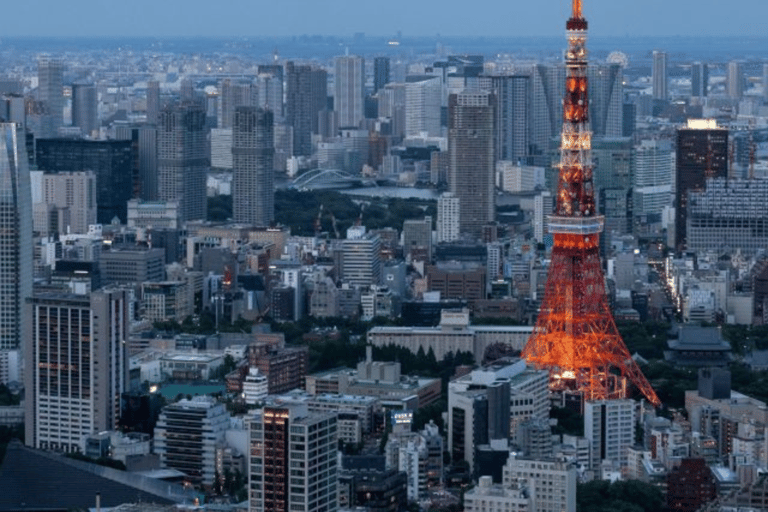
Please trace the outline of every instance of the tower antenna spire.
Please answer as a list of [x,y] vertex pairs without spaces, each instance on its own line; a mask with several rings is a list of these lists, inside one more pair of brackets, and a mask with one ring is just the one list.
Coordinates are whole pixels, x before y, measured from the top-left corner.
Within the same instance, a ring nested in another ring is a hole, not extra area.
[[572,18],[575,19],[579,19],[583,18],[582,12],[583,0],[573,0],[572,3],[573,8],[572,13]]

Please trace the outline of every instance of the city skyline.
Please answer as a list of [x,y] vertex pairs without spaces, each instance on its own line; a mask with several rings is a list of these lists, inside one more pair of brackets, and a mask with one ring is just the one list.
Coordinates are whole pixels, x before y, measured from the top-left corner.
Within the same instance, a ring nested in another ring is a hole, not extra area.
[[[534,3],[504,2],[500,0],[482,0],[474,5],[474,15],[453,16],[460,4],[451,5],[435,0],[424,0],[417,5],[400,0],[377,4],[335,0],[331,9],[328,4],[301,0],[288,0],[268,5],[232,0],[227,9],[211,9],[201,0],[154,2],[143,0],[127,3],[80,0],[64,3],[47,0],[33,0],[5,6],[7,18],[16,20],[12,27],[6,27],[4,36],[151,36],[287,36],[305,34],[338,35],[360,32],[372,35],[389,35],[498,36],[551,36],[560,34],[561,22],[568,17],[570,6],[566,0],[546,0]],[[714,0],[679,0],[671,3],[660,0],[616,3],[609,0],[595,0],[585,7],[585,14],[593,24],[595,36],[688,36],[705,34],[715,36],[760,36],[764,33],[759,24],[750,21],[768,14],[768,4],[760,0],[736,0],[729,4],[728,16],[716,16],[723,4]],[[49,16],[38,16],[41,11]]]

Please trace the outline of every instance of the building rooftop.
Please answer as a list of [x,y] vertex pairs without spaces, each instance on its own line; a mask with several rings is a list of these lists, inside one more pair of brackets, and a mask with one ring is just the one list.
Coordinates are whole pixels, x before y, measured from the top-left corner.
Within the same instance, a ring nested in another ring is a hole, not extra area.
[[94,506],[96,494],[101,493],[101,507],[113,507],[126,503],[153,503],[163,505],[178,503],[192,503],[196,497],[194,493],[179,486],[156,480],[140,475],[105,467],[26,447],[18,441],[12,441],[8,446],[6,456],[0,470],[0,511],[44,510],[49,511],[83,510]]

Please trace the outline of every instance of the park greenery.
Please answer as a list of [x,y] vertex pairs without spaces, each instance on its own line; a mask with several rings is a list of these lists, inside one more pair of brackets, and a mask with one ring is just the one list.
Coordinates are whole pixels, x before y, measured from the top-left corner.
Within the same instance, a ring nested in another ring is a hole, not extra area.
[[635,480],[617,481],[612,483],[605,480],[595,480],[582,484],[578,484],[577,491],[577,512],[658,512],[666,510],[662,491],[655,485]]
[[356,200],[349,195],[334,191],[314,191],[278,190],[275,194],[275,222],[290,227],[292,234],[298,236],[309,236],[315,234],[315,225],[319,214],[321,231],[334,238],[336,229],[344,239],[346,229],[355,224],[358,220],[370,230],[389,227],[401,229],[404,221],[410,219],[419,219],[429,214],[436,220],[436,203],[432,201],[423,201],[411,199],[389,198],[367,198],[363,200]]

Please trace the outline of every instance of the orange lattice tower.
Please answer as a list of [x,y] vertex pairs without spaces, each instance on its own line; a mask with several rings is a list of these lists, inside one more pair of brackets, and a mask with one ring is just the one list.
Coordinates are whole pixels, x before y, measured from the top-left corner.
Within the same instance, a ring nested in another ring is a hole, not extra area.
[[582,15],[582,0],[573,0],[573,15],[567,22],[566,83],[558,190],[554,214],[549,217],[549,232],[553,234],[554,242],[544,299],[535,329],[523,352],[523,357],[534,366],[549,369],[551,389],[569,389],[581,392],[586,401],[627,397],[627,380],[632,382],[653,405],[660,406],[660,401],[628,351],[619,334],[608,306],[599,253],[599,235],[603,228],[604,218],[596,213],[592,179],[591,136],[589,121],[586,42],[587,22]]

